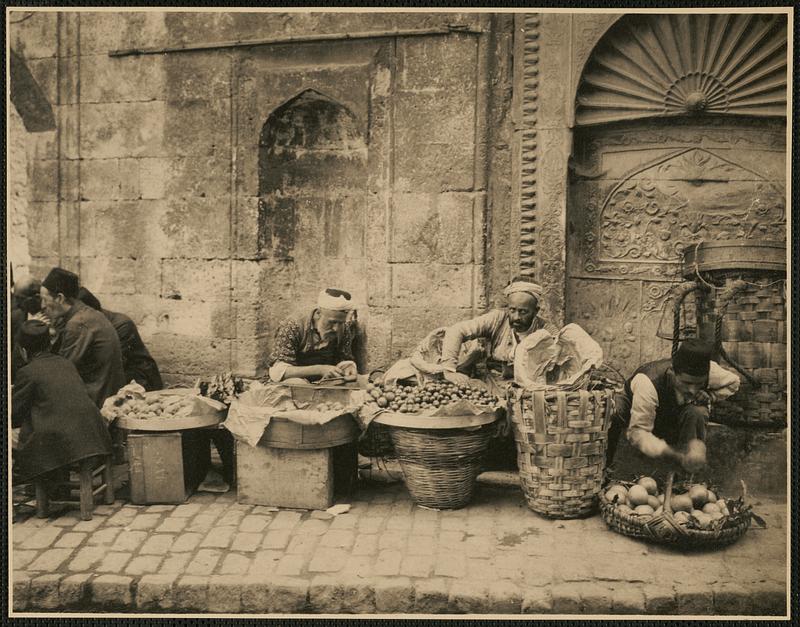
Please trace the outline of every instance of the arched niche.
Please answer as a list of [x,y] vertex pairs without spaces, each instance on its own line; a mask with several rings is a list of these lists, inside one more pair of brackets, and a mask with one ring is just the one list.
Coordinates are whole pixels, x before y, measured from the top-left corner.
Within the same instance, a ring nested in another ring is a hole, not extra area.
[[[367,147],[356,117],[348,108],[328,95],[308,88],[274,110],[265,121],[259,137],[258,240],[259,254],[279,269],[284,280],[268,286],[264,297],[269,301],[297,305],[312,302],[321,285],[335,285],[359,294],[365,293],[366,171]],[[274,311],[269,317],[278,320],[289,312]]]
[[576,94],[573,158],[568,190],[567,226],[566,319],[580,323],[601,342],[610,363],[627,374],[642,362],[669,354],[669,344],[656,336],[672,284],[680,279],[680,256],[686,245],[703,240],[736,239],[785,239],[786,228],[785,160],[787,65],[786,15],[704,14],[658,15],[625,15],[602,35],[585,65]]

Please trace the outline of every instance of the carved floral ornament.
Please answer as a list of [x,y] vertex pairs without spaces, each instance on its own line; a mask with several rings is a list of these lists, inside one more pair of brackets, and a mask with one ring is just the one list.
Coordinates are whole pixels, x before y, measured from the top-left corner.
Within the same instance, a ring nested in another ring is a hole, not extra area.
[[766,116],[785,116],[787,96],[787,19],[786,15],[704,14],[676,14],[672,15],[628,15],[613,26],[599,42],[585,68],[576,98],[576,124],[587,125],[640,118],[699,114],[720,114]]
[[690,148],[675,152],[628,175],[609,192],[600,205],[596,194],[591,194],[587,200],[582,230],[581,251],[583,270],[593,274],[601,273],[647,275],[673,278],[679,270],[678,263],[686,245],[700,241],[749,238],[783,240],[786,233],[785,190],[761,175],[704,149]]

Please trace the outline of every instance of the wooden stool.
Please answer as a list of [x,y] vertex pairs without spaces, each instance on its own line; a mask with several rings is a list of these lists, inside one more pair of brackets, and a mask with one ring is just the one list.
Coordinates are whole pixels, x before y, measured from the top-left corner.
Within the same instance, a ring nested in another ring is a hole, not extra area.
[[[50,505],[57,505],[79,506],[81,520],[91,520],[95,501],[98,494],[103,493],[106,504],[112,504],[115,500],[112,473],[112,455],[87,458],[67,467],[67,473],[76,472],[79,476],[79,481],[71,481],[68,475],[67,481],[59,481],[51,482],[45,477],[38,478],[35,482],[37,513],[38,518],[44,518],[48,516]],[[69,497],[58,500],[49,498],[49,490],[57,494],[57,490],[66,490]],[[70,499],[71,493],[74,488],[79,489],[79,500]],[[101,483],[95,489],[93,485],[95,476],[102,474]]]

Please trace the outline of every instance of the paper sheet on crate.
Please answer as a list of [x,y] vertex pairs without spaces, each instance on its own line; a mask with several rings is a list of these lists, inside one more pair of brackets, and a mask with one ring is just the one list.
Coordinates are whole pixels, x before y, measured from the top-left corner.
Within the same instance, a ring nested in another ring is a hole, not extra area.
[[233,435],[254,447],[257,445],[273,417],[283,418],[303,425],[319,425],[324,424],[345,413],[356,414],[359,407],[365,399],[365,392],[361,390],[353,390],[350,395],[350,403],[343,409],[324,411],[317,411],[311,408],[308,403],[300,403],[294,400],[290,388],[285,385],[263,384],[256,382],[250,388],[231,403],[227,419],[223,424]]

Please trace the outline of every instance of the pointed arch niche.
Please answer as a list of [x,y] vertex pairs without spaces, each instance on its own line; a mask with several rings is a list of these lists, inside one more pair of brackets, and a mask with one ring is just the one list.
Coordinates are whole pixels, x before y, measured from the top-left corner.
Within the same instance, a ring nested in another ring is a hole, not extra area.
[[681,253],[688,244],[703,240],[738,239],[786,239],[786,159],[787,21],[785,15],[677,15],[627,15],[619,19],[600,40],[585,64],[576,95],[573,160],[568,187],[566,249],[566,319],[580,324],[602,343],[610,364],[626,374],[645,361],[669,354],[669,345],[655,336],[672,284],[679,279]]

